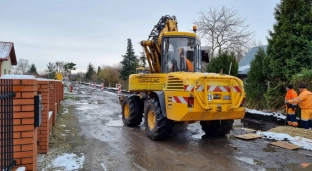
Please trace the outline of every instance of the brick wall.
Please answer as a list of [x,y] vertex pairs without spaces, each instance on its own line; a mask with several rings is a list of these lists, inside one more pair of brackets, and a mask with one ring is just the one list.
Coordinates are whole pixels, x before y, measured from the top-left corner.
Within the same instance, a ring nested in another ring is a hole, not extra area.
[[48,119],[49,113],[49,91],[50,85],[48,80],[46,80],[38,79],[38,90],[41,94],[42,102],[42,104],[44,107],[42,111],[41,110],[42,114],[41,119],[41,124],[37,131],[38,139],[38,153],[46,153],[48,152],[49,138],[49,123]]
[[38,84],[36,79],[13,79],[13,91],[17,94],[13,101],[13,105],[14,105],[13,109],[14,125],[13,131],[14,131],[13,141],[14,145],[14,152],[13,156],[16,161],[17,166],[21,165],[26,167],[27,170],[37,170],[37,128],[34,127],[34,96],[37,95],[38,88]]

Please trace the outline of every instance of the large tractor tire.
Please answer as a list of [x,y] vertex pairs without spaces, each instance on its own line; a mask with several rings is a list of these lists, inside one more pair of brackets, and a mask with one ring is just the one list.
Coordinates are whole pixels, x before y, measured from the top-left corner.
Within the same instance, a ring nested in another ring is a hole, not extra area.
[[140,124],[142,121],[144,104],[140,98],[139,96],[131,96],[127,98],[124,98],[124,99],[122,103],[122,118],[124,125],[132,127],[140,125]]
[[224,136],[229,133],[230,133],[230,131],[233,127],[234,120],[215,120],[211,121],[201,121],[200,123],[202,127],[202,130],[207,134],[205,135],[212,136]]
[[144,112],[145,126],[145,131],[148,137],[153,140],[160,140],[169,137],[172,132],[174,124],[174,122],[173,121],[168,119],[162,115],[161,108],[160,104],[158,99],[149,99],[146,103],[145,114]]

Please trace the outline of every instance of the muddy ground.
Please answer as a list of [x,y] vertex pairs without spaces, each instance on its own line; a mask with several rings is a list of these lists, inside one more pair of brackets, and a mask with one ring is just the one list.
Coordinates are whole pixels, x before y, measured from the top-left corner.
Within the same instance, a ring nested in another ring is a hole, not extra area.
[[[211,138],[206,136],[198,123],[187,125],[176,125],[172,136],[166,140],[162,141],[153,141],[148,138],[144,131],[144,126],[143,122],[140,127],[130,128],[122,125],[121,110],[117,95],[109,92],[105,92],[82,86],[77,90],[77,86],[73,94],[67,93],[66,98],[62,103],[61,114],[59,114],[57,124],[53,129],[53,134],[51,135],[50,150],[45,157],[43,165],[44,170],[57,170],[49,164],[57,156],[65,152],[71,153],[72,152],[78,155],[84,154],[85,158],[84,164],[81,170],[108,171],[120,171],[153,170],[157,171],[172,170],[198,171],[203,170],[244,170],[248,171],[253,170],[312,170],[312,164],[304,168],[301,163],[312,163],[312,157],[306,156],[312,152],[303,149],[295,150],[288,150],[270,145],[271,140],[259,139],[248,141],[235,138],[233,135],[246,133],[239,128],[232,129],[231,134],[224,137]],[[275,126],[274,122],[265,124],[262,121],[259,125],[264,127],[256,127],[265,131]],[[244,125],[252,128],[258,120],[246,119]]]

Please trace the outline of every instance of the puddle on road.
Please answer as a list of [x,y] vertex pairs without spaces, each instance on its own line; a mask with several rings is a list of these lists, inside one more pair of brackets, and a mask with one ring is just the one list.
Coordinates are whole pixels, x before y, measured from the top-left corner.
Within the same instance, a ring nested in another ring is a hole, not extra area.
[[119,127],[123,126],[123,122],[120,120],[110,120],[107,124],[106,122],[106,126]]
[[263,147],[262,151],[267,152],[276,152],[276,149],[275,148],[271,146],[268,146],[264,148]]

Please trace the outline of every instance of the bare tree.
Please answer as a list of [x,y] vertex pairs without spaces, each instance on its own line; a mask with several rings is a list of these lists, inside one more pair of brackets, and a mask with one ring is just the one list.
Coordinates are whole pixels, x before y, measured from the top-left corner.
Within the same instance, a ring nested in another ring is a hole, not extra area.
[[[216,52],[219,53],[225,50],[234,52],[237,58],[242,58],[246,52],[250,42],[253,32],[248,31],[248,25],[245,25],[245,19],[238,15],[238,12],[232,9],[226,8],[224,5],[221,9],[213,7],[210,7],[208,11],[202,10],[199,13],[199,18],[192,23],[196,25],[200,36],[208,40],[208,45],[211,46],[211,53],[209,57],[209,62],[211,59],[215,54]],[[238,61],[241,59],[237,59]]]
[[56,61],[55,63],[56,67],[56,71],[59,73],[65,74],[64,68],[65,62],[63,61]]
[[22,74],[22,75],[26,74],[30,67],[29,62],[27,59],[19,59],[17,63],[17,65],[18,66],[14,67],[14,74]]

